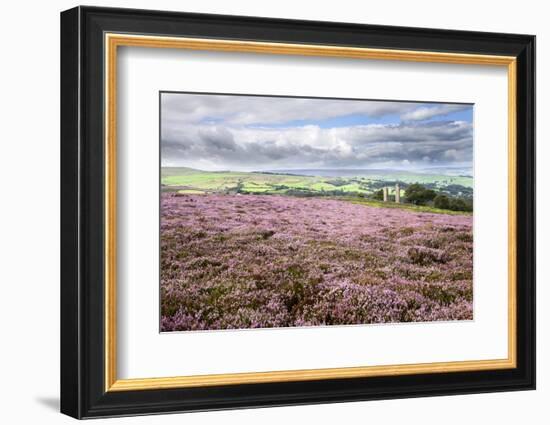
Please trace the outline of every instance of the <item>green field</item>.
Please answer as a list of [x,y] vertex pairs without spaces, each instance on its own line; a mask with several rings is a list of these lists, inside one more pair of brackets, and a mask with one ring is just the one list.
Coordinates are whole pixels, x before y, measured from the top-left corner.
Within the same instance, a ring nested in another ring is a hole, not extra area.
[[[188,168],[168,168],[164,167],[162,170],[162,184],[166,186],[183,186],[195,190],[200,190],[206,192],[215,192],[235,190],[240,187],[242,191],[251,193],[256,192],[283,193],[289,189],[305,189],[314,191],[331,190],[337,187],[325,182],[326,178],[305,176],[296,176],[255,173],[223,171],[219,172],[210,172],[190,169]],[[347,185],[346,190],[359,190],[363,191],[358,184],[353,185]]]
[[472,212],[460,211],[454,211],[439,209],[431,206],[425,205],[416,205],[404,203],[383,202],[366,198],[354,197],[346,199],[347,198],[341,198],[355,204],[364,205],[372,207],[385,208],[396,208],[418,212],[424,212],[440,214],[457,215],[472,215]]
[[164,191],[177,191],[183,193],[233,193],[270,194],[336,196],[345,195],[367,196],[372,194],[384,186],[390,187],[390,194],[393,194],[393,187],[397,181],[401,184],[401,195],[404,196],[404,189],[408,184],[419,183],[442,192],[456,195],[467,196],[471,194],[474,180],[470,177],[404,172],[387,173],[373,172],[362,172],[359,176],[332,177],[283,174],[256,172],[244,172],[222,171],[211,172],[182,167],[162,167],[161,180]]

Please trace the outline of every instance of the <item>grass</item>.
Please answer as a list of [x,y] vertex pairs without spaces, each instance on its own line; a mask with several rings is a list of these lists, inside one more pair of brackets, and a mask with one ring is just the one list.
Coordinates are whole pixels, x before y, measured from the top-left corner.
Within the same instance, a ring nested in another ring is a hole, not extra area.
[[178,190],[177,193],[184,194],[204,194],[205,192],[200,190],[190,189],[181,189],[183,190]]
[[[166,186],[183,186],[197,190],[220,191],[237,188],[240,184],[242,190],[249,192],[283,193],[288,190],[328,191],[341,190],[346,192],[369,193],[361,187],[358,183],[353,183],[340,186],[336,186],[326,182],[327,178],[310,176],[297,176],[279,175],[256,173],[234,172],[206,172],[198,171],[193,173],[187,171],[180,174],[173,171],[166,173],[163,170],[162,179],[162,184]],[[286,187],[283,189],[279,188],[282,186]]]
[[440,214],[455,215],[472,215],[472,212],[457,211],[453,211],[435,208],[434,207],[417,205],[404,203],[386,202],[379,201],[368,199],[356,197],[352,198],[343,197],[339,197],[338,199],[350,202],[356,204],[380,208],[384,208],[401,209],[413,211],[418,212],[423,212]]

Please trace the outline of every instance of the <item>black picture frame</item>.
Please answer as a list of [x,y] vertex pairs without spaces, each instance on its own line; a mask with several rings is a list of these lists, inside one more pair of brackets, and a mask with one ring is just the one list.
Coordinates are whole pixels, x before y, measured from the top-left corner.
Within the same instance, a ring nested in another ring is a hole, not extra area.
[[[255,407],[306,404],[535,389],[535,37],[531,35],[489,33],[262,18],[92,7],[77,7],[61,13],[61,412],[76,418],[82,418]],[[104,151],[104,36],[106,32],[145,34],[338,46],[515,56],[517,60],[517,366],[513,369],[321,380],[112,392],[105,391],[104,292],[104,180],[105,176]]]

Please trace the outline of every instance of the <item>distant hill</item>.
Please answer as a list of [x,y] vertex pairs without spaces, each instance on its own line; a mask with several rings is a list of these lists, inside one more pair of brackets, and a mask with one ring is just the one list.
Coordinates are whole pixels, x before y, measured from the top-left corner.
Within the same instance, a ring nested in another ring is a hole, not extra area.
[[202,171],[197,169],[186,167],[161,167],[161,173],[162,177],[173,176],[192,174],[201,173]]
[[284,170],[248,172],[228,171],[206,171],[185,167],[163,167],[161,171],[163,190],[176,191],[183,193],[210,193],[215,192],[236,193],[279,194],[303,196],[355,196],[372,194],[383,187],[390,187],[390,193],[396,183],[401,183],[402,196],[408,184],[419,183],[430,189],[436,190],[454,196],[471,197],[473,193],[473,178],[466,176],[453,176],[437,174],[416,173],[398,170]]
[[392,176],[402,176],[433,175],[454,177],[456,176],[471,177],[471,170],[463,167],[435,167],[416,170],[382,169],[283,169],[256,171],[261,173],[295,175],[326,177],[369,177]]

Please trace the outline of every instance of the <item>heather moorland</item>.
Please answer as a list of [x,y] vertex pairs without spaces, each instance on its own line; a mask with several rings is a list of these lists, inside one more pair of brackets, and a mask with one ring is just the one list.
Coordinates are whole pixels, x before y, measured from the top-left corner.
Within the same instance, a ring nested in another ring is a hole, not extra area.
[[295,197],[275,195],[218,194],[197,194],[164,192],[161,201],[161,331],[171,331],[407,322],[472,319],[472,216],[428,213],[399,208],[380,208],[340,199]]

